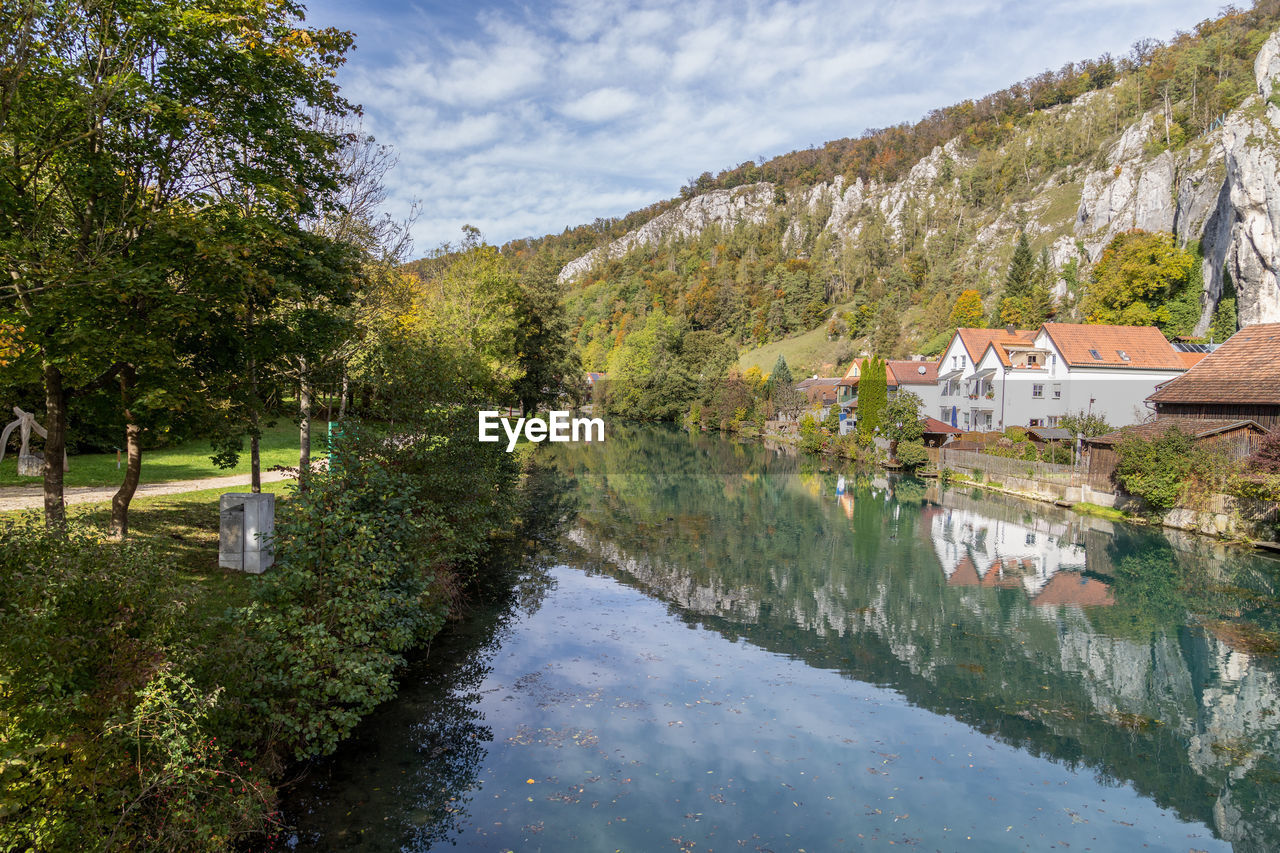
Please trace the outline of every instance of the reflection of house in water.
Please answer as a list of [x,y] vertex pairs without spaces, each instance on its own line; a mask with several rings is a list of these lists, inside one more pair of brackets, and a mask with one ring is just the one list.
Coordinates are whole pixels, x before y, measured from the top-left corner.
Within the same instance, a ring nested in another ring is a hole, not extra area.
[[[1111,600],[1105,584],[1079,575],[1087,565],[1084,545],[1076,541],[1069,524],[1036,517],[1023,523],[989,517],[967,508],[944,506],[928,510],[930,538],[949,586],[1022,587],[1036,604],[1110,604]],[[1064,571],[1063,580],[1055,583],[1054,578]]]
[[1100,606],[1111,605],[1115,603],[1110,586],[1102,581],[1074,572],[1059,572],[1052,577],[1032,599],[1032,604],[1039,606],[1073,605],[1080,606]]

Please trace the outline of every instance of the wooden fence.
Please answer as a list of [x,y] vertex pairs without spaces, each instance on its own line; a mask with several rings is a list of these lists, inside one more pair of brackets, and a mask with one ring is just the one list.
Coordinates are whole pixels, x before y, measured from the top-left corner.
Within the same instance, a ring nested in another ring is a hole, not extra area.
[[971,476],[980,471],[986,480],[1004,481],[1010,478],[1033,480],[1062,485],[1072,485],[1074,466],[1008,458],[966,450],[954,450],[945,447],[941,449],[939,467],[956,470]]

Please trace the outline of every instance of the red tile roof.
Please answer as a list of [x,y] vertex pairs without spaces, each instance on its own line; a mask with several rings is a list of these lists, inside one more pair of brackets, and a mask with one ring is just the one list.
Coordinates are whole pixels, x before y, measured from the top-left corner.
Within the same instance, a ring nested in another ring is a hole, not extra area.
[[1206,357],[1209,353],[1199,352],[1179,352],[1178,355],[1185,368],[1189,369],[1197,364]]
[[1000,344],[1004,343],[1026,345],[1032,344],[1037,333],[1035,330],[1015,330],[1011,335],[1005,328],[991,329],[961,328],[956,332],[968,353],[972,363],[976,365],[983,356],[989,344],[994,343]]
[[927,434],[962,434],[963,431],[940,420],[932,417],[924,417],[924,432]]
[[980,578],[972,559],[967,554],[957,566],[955,570],[947,580],[948,586],[976,586],[980,584]]
[[[1184,370],[1183,360],[1158,328],[1151,326],[1121,326],[1045,323],[1043,328],[1071,367],[1097,367],[1143,369]],[[1097,351],[1099,358],[1092,356]]]
[[887,361],[887,366],[890,384],[905,385],[933,385],[937,384],[938,363],[934,361],[920,361],[907,360],[903,361]]
[[1280,323],[1246,326],[1184,373],[1147,398],[1154,403],[1231,404],[1280,404]]

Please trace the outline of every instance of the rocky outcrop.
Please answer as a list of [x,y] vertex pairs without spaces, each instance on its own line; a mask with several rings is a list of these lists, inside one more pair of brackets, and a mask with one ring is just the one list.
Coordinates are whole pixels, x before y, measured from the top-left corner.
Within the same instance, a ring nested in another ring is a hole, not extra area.
[[1107,154],[1105,167],[1086,176],[1074,231],[1084,242],[1090,261],[1096,261],[1104,247],[1116,234],[1135,228],[1151,231],[1173,231],[1175,216],[1174,194],[1175,178],[1175,158],[1167,150],[1151,161],[1145,158],[1146,145],[1156,131],[1155,113],[1147,113],[1140,122],[1128,128]]
[[762,222],[774,204],[774,185],[766,182],[724,190],[716,190],[697,196],[666,212],[609,244],[579,257],[565,266],[559,276],[561,281],[572,279],[588,271],[601,260],[617,258],[638,247],[660,245],[667,240],[695,236],[713,225],[729,227],[746,222]]
[[[892,240],[901,236],[908,217],[930,237],[942,224],[961,216],[976,234],[967,262],[996,287],[1013,237],[1024,228],[1031,237],[1048,236],[1052,261],[1059,270],[1074,257],[1084,265],[1096,262],[1111,239],[1129,229],[1173,232],[1183,243],[1199,241],[1203,255],[1204,299],[1197,334],[1207,330],[1229,274],[1236,288],[1240,324],[1280,322],[1280,107],[1270,103],[1280,77],[1280,35],[1277,31],[1261,47],[1254,65],[1257,91],[1219,125],[1178,152],[1151,150],[1164,141],[1163,114],[1153,110],[1121,132],[1093,169],[1084,165],[1068,166],[1048,176],[1028,200],[998,209],[973,209],[962,202],[958,177],[973,164],[957,139],[938,147],[917,162],[901,180],[886,185],[859,180],[849,185],[840,176],[783,199],[770,182],[712,192],[693,198],[610,244],[570,262],[560,274],[561,281],[580,276],[603,259],[616,258],[635,248],[693,236],[712,225],[730,228],[745,222],[761,223],[775,213],[787,217],[784,244],[793,252],[813,245],[812,238],[824,231],[845,245],[856,242],[870,223],[880,218]],[[1098,90],[1049,111],[1048,118],[1059,126],[1108,124],[1110,90]],[[999,156],[1017,158],[1021,146],[1032,147],[1033,138],[1024,135],[1008,143]],[[1069,297],[1065,280],[1058,278],[1058,297]]]
[[[1269,107],[1265,119],[1234,121],[1225,126],[1223,135],[1226,164],[1226,190],[1228,207],[1217,226],[1217,237],[1227,236],[1226,245],[1211,245],[1213,255],[1223,257],[1237,289],[1239,322],[1243,325],[1280,322],[1280,163],[1276,160],[1280,137],[1277,133],[1277,108]],[[1211,271],[1214,278],[1210,285],[1221,293],[1221,267]]]

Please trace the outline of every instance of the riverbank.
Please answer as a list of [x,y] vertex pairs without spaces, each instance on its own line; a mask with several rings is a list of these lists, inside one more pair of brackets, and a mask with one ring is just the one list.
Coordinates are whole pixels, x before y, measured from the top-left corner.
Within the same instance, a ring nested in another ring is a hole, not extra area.
[[[1035,489],[1034,480],[1018,480],[1026,487],[1011,487],[1007,483],[948,470],[931,472],[940,478],[1027,500],[1064,507],[1080,514],[1139,525],[1152,525],[1195,534],[1245,547],[1275,552],[1280,541],[1280,508],[1263,501],[1248,501],[1226,495],[1211,495],[1198,507],[1176,507],[1154,521],[1140,499],[1097,492],[1085,487],[1076,489],[1083,499],[1065,499],[1061,488]],[[800,436],[786,431],[770,430],[754,434],[739,432],[733,434],[740,440],[751,439],[792,447],[804,453]],[[879,453],[874,460],[849,455],[846,444],[838,444],[835,449],[808,455],[825,460],[839,459],[857,464],[873,464],[891,471]],[[1108,499],[1114,502],[1110,506],[1099,501]],[[1001,457],[991,457],[997,462],[1004,461]]]
[[578,507],[566,535],[535,538],[550,573],[518,613],[480,607],[433,642],[432,658],[406,670],[398,698],[381,706],[336,754],[314,763],[285,800],[285,819],[300,829],[290,849],[627,850],[757,848],[833,850],[854,846],[979,847],[1230,850],[1231,843],[1275,847],[1277,803],[1274,561],[1194,537],[1093,519],[968,487],[933,494],[917,480],[845,472],[845,490],[838,491],[841,467],[758,441],[619,422],[602,445],[542,445],[537,456],[555,462]]
[[0,718],[7,720],[0,744],[0,848],[214,850],[245,843],[257,849],[272,844],[277,787],[292,764],[331,752],[374,707],[395,695],[398,675],[410,651],[424,646],[463,606],[471,586],[482,581],[493,539],[512,537],[521,501],[516,458],[469,443],[401,442],[389,456],[384,441],[353,439],[331,471],[315,472],[305,493],[280,480],[263,487],[282,496],[276,518],[276,566],[258,577],[218,568],[218,495],[236,486],[135,500],[129,541],[111,541],[105,533],[109,509],[104,503],[73,508],[67,536],[50,535],[36,513],[8,513],[0,553],[0,577],[7,599],[0,611]]

